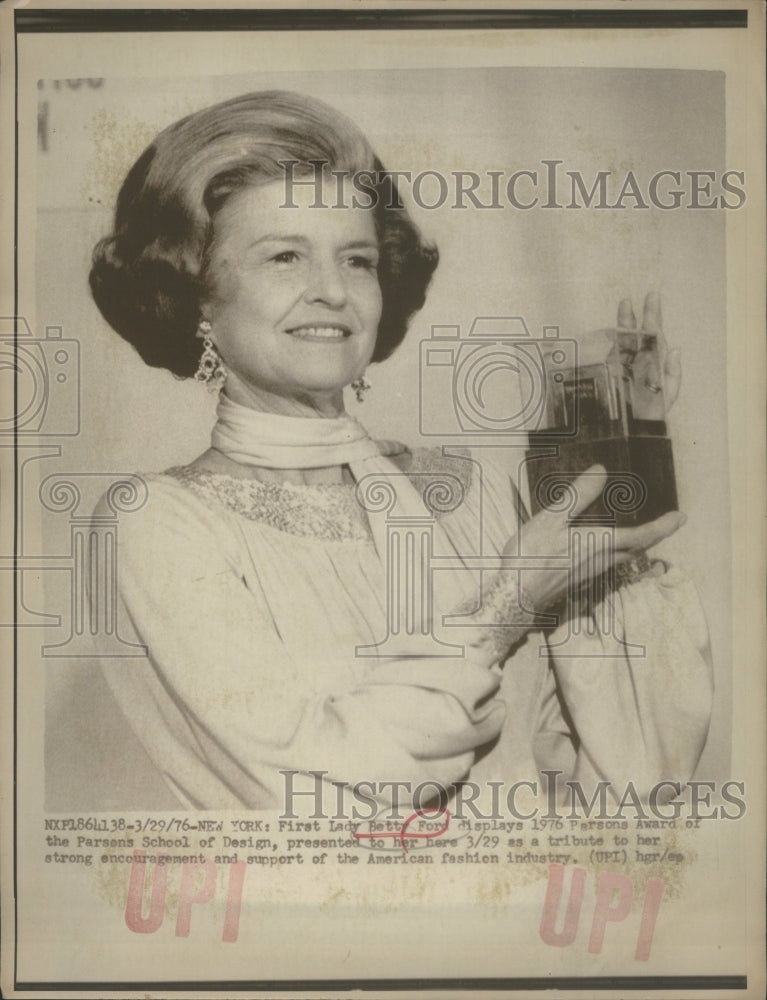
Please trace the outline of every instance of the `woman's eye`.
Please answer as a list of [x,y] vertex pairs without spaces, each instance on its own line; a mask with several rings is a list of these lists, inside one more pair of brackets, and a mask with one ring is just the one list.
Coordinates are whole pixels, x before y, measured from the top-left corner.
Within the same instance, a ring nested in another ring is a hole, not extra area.
[[298,259],[298,255],[294,250],[280,252],[271,258],[274,263],[291,263]]
[[376,259],[362,255],[354,255],[348,259],[349,265],[356,269],[375,270],[378,263]]

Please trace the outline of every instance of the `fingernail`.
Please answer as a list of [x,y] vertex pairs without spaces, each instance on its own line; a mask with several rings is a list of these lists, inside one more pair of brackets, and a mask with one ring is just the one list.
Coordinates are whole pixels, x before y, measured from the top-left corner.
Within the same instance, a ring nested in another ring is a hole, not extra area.
[[680,512],[678,516],[678,527],[682,526],[686,523],[688,519],[686,514]]
[[630,326],[631,319],[633,312],[631,301],[629,298],[623,298],[619,304],[618,315],[618,325],[621,327],[626,327]]

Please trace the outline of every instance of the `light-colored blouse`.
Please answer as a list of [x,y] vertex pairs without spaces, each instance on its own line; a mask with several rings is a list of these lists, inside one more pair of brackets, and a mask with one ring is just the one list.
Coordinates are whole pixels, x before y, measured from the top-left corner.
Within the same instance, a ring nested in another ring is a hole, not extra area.
[[[590,618],[563,623],[546,634],[504,628],[503,603],[479,596],[502,592],[495,571],[472,568],[480,624],[457,629],[464,656],[358,656],[358,648],[380,642],[387,633],[386,574],[352,485],[279,486],[217,473],[177,469],[147,477],[148,501],[140,511],[121,518],[117,558],[122,636],[146,645],[146,658],[105,660],[102,669],[123,713],[180,803],[192,808],[283,808],[286,770],[310,777],[294,784],[306,788],[319,772],[336,802],[337,788],[361,782],[435,782],[536,780],[540,768],[556,768],[587,786],[604,779],[620,789],[630,780],[642,795],[663,779],[683,782],[691,777],[707,737],[712,691],[706,624],[692,585],[673,568],[619,588]],[[451,471],[465,485],[464,501],[440,517],[440,525],[458,552],[498,556],[517,528],[514,494],[507,475],[495,465],[417,450],[407,474]]]

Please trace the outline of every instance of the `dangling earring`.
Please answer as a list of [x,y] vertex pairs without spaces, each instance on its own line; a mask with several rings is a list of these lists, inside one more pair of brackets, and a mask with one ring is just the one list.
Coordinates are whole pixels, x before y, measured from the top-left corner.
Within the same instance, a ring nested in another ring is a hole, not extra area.
[[350,384],[356,395],[357,402],[361,403],[364,402],[365,393],[373,387],[364,374],[353,381]]
[[212,327],[208,320],[202,319],[199,324],[196,336],[203,340],[203,350],[197,370],[194,376],[195,380],[205,385],[209,392],[220,390],[223,386],[227,373],[220,356],[210,335]]

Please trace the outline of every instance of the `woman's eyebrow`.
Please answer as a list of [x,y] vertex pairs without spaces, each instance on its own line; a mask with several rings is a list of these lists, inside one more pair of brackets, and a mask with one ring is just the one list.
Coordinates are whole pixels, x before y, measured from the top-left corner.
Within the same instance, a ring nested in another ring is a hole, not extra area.
[[307,238],[300,234],[291,234],[271,233],[258,238],[249,244],[247,249],[250,249],[261,244],[269,242],[291,242],[305,244],[309,242]]
[[367,240],[364,239],[360,240],[355,240],[343,244],[342,249],[359,249],[378,250],[379,246],[378,242],[374,240]]
[[[275,242],[282,243],[295,243],[303,245],[307,245],[310,241],[307,237],[301,234],[289,234],[271,233],[258,238],[248,245],[246,252],[253,248],[265,243]],[[368,239],[356,239],[342,244],[341,249],[347,250],[352,249],[356,249],[379,250],[379,245],[376,240]]]

